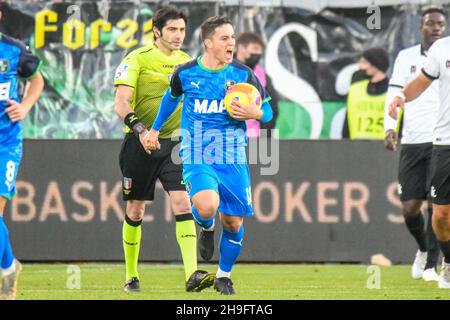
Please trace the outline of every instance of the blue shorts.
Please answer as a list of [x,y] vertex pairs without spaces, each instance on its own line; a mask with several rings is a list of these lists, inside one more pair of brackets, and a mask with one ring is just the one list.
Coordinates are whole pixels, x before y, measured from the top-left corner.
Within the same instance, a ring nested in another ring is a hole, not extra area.
[[5,198],[10,199],[14,196],[16,192],[15,183],[20,163],[22,156],[22,144],[8,146],[4,146],[0,147],[0,196]]
[[249,169],[247,164],[214,164],[210,165],[204,164],[183,164],[183,179],[186,184],[186,188],[191,199],[198,191],[207,190],[213,190],[217,192],[220,199],[219,212],[236,216],[253,216],[250,176]]

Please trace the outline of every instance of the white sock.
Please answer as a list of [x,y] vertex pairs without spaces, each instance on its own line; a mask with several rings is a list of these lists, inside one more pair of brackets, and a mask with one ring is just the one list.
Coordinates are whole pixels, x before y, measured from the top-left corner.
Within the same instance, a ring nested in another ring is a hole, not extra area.
[[230,278],[231,272],[226,272],[222,270],[219,267],[218,270],[216,274],[216,278],[227,277],[225,278]]
[[3,269],[2,270],[2,275],[3,277],[8,276],[12,274],[16,271],[16,265],[14,259],[12,264],[9,268]]

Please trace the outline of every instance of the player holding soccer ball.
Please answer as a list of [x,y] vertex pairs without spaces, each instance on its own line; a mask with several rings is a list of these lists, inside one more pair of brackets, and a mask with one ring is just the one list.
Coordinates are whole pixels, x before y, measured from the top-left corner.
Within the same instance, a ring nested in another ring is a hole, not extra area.
[[155,185],[158,178],[169,195],[171,207],[176,220],[176,236],[181,252],[185,273],[186,291],[191,292],[200,291],[212,285],[214,280],[214,275],[202,270],[197,270],[197,251],[196,230],[191,211],[189,199],[183,182],[181,165],[171,162],[171,154],[177,143],[170,140],[171,134],[180,126],[180,107],[161,130],[161,150],[154,152],[147,150],[143,141],[158,112],[162,97],[169,85],[169,80],[175,67],[192,59],[180,49],[185,37],[187,19],[184,13],[177,8],[168,6],[156,11],[153,20],[154,43],[132,51],[122,62],[117,69],[114,82],[116,86],[115,110],[126,125],[126,133],[120,155],[120,165],[123,176],[123,198],[127,203],[126,214],[122,232],[126,271],[126,281],[124,289],[127,293],[140,291],[138,264],[142,230],[141,226],[146,206],[145,202],[154,200]]
[[[183,177],[193,205],[192,210],[196,222],[202,227],[199,246],[201,255],[207,260],[211,258],[214,250],[213,233],[215,216],[218,211],[223,227],[219,248],[220,252],[219,266],[213,287],[222,294],[229,295],[236,294],[230,276],[232,268],[241,252],[244,236],[243,217],[253,215],[250,176],[245,153],[246,137],[245,119],[256,119],[265,122],[272,120],[272,112],[269,97],[251,69],[233,59],[233,51],[235,47],[235,39],[234,30],[230,20],[225,17],[214,16],[207,19],[201,26],[201,36],[206,52],[198,58],[178,67],[173,75],[170,87],[163,98],[158,115],[148,135],[149,148],[154,150],[159,147],[158,137],[160,128],[174,111],[184,94],[181,125],[181,144],[180,153],[183,164]],[[232,84],[249,83],[257,88],[262,98],[262,105],[259,109],[256,99],[251,99],[247,106],[234,99],[231,106],[233,117],[226,111],[223,102],[226,91]]]

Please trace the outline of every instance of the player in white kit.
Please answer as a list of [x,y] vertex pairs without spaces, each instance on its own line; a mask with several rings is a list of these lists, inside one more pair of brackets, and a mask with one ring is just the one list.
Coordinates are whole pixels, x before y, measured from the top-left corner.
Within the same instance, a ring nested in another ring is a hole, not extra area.
[[429,50],[427,60],[420,74],[409,83],[395,96],[389,106],[389,113],[395,120],[397,117],[398,107],[404,108],[406,102],[412,101],[418,97],[431,85],[434,80],[438,80],[440,104],[436,123],[433,135],[433,147],[431,163],[431,182],[430,193],[433,204],[433,213],[432,224],[442,252],[444,256],[444,267],[439,279],[439,288],[450,288],[450,170],[450,37],[446,37],[436,41]]
[[[407,228],[418,244],[418,250],[410,273],[414,279],[423,279],[427,281],[438,281],[438,276],[435,270],[439,255],[439,247],[432,228],[432,206],[429,192],[431,179],[430,175],[433,133],[436,122],[439,105],[439,92],[438,83],[434,82],[419,98],[408,103],[403,116],[402,140],[398,176],[398,191],[402,205],[402,212]],[[442,37],[446,27],[446,17],[442,10],[435,8],[430,8],[422,13],[421,32],[421,44],[400,51],[395,61],[393,72],[390,81],[387,95],[384,122],[384,126],[386,134],[385,145],[388,150],[395,150],[398,138],[397,131],[399,127],[396,121],[389,117],[388,112],[389,101],[410,81],[421,72],[422,68],[425,64],[429,48],[434,42]],[[424,200],[428,200],[428,221],[426,229],[421,207]]]

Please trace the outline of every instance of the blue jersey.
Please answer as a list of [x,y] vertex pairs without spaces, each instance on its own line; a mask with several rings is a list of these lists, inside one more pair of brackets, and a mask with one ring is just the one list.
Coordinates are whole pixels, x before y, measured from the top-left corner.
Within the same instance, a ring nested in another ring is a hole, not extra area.
[[209,70],[201,64],[201,57],[198,58],[180,66],[175,71],[171,79],[170,94],[174,99],[184,94],[181,123],[181,144],[180,153],[184,163],[246,163],[245,147],[247,142],[245,121],[240,121],[232,118],[225,108],[223,102],[227,88],[236,83],[249,83],[255,86],[259,91],[264,103],[271,99],[251,69],[235,60],[220,70]]
[[31,54],[24,44],[17,40],[0,33],[0,146],[6,147],[20,143],[22,140],[22,130],[20,122],[13,123],[9,118],[5,111],[9,105],[5,99],[9,99],[20,103],[18,83],[19,81],[18,77],[28,79],[33,77],[39,69],[40,63],[39,59],[35,56]]

